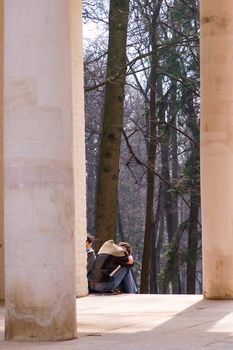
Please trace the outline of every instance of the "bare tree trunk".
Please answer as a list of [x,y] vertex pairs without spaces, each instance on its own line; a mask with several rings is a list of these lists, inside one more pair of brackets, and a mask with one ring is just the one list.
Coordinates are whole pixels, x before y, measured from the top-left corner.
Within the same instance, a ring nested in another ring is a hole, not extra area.
[[108,51],[107,74],[107,81],[105,91],[104,111],[99,161],[96,201],[95,226],[95,242],[97,251],[105,240],[111,239],[115,239],[116,235],[117,209],[118,182],[119,172],[119,160],[120,150],[121,132],[123,121],[124,87],[125,83],[126,57],[126,45],[129,4],[129,0],[110,0],[109,27],[109,38]]
[[[154,225],[154,180],[155,176],[154,171],[156,155],[156,149],[157,147],[156,142],[157,126],[156,103],[156,92],[157,70],[157,55],[153,54],[151,60],[151,69],[150,92],[150,99],[149,134],[150,132],[149,139],[148,161],[147,180],[147,194],[146,215],[145,234],[144,238],[143,255],[142,261],[141,280],[141,284],[140,293],[149,293],[149,278],[150,274],[151,252],[152,236]],[[156,53],[157,47],[157,24],[159,16],[160,10],[163,0],[158,0],[154,6],[154,10],[152,18],[151,35],[151,43],[152,51]]]
[[163,183],[160,179],[158,198],[158,202],[157,209],[154,221],[154,226],[152,242],[151,268],[150,273],[150,293],[153,294],[158,294],[160,289],[159,277],[160,271],[160,258],[163,241],[164,235],[164,200],[163,187],[162,185]]
[[[196,274],[197,254],[198,242],[200,238],[198,229],[199,225],[199,216],[198,218],[200,203],[200,197],[199,168],[200,154],[199,149],[196,145],[192,145],[191,148],[192,149],[190,157],[187,163],[192,172],[192,176],[189,184],[191,193],[190,198],[190,212],[189,216],[188,239],[188,243],[187,276],[187,294],[195,294],[196,290]],[[188,125],[193,135],[193,137],[198,143],[199,139],[199,130],[196,119],[195,110],[193,103],[193,97],[191,91],[188,94],[187,108],[187,112],[189,116],[189,120]]]
[[150,102],[150,139],[148,155],[147,185],[147,194],[146,215],[145,234],[144,238],[143,255],[142,263],[141,280],[141,284],[140,293],[148,293],[149,283],[150,264],[151,258],[152,232],[153,232],[154,216],[154,171],[156,152],[156,141],[155,139],[157,127],[156,118],[156,111],[155,98],[156,94],[155,90],[156,82],[156,59],[154,56],[152,59],[152,68],[154,73],[151,77]]
[[196,290],[196,265],[197,259],[198,237],[198,222],[199,204],[198,206],[199,196],[195,193],[195,189],[194,191],[191,195],[190,204],[189,227],[188,232],[188,251],[187,274],[187,294],[195,294]]
[[155,217],[154,231],[153,229],[152,238],[152,246],[151,259],[150,278],[150,294],[158,294],[157,272],[157,268],[156,264],[157,264],[156,250],[156,246],[158,227],[158,221]]
[[[177,131],[175,128],[171,128],[170,130],[171,164],[171,182],[176,183],[179,175],[178,172],[179,167],[178,162],[178,156],[177,135]],[[171,227],[172,237],[178,234],[178,203],[177,194],[174,192],[170,192],[170,199],[171,203],[170,205]],[[173,82],[171,88],[170,92],[169,111],[169,118],[172,122],[172,126],[173,124],[176,128],[176,121],[177,117],[176,116],[177,112],[176,108],[177,104],[176,97],[177,90],[176,87],[176,83]],[[172,275],[172,281],[171,279],[172,286],[172,290],[173,294],[177,294],[181,293],[180,270],[179,254],[177,254],[175,261],[174,272]]]
[[152,246],[151,259],[150,278],[150,293],[153,294],[158,294],[158,270],[157,265],[158,261],[157,252],[158,254],[157,247],[158,236],[159,226],[159,217],[160,205],[160,201],[161,185],[159,191],[158,196],[158,200],[157,209],[154,221],[154,227],[152,235]]
[[[162,176],[167,182],[162,183],[162,192],[164,196],[164,204],[166,221],[166,225],[169,244],[173,244],[173,237],[177,234],[178,226],[178,209],[174,207],[177,203],[176,199],[176,195],[170,191],[170,186],[167,184],[171,182],[170,169],[170,138],[171,132],[170,128],[166,125],[165,118],[165,113],[168,109],[168,119],[170,119],[174,112],[174,107],[175,103],[174,99],[175,95],[173,90],[175,86],[171,86],[170,93],[172,100],[168,103],[165,96],[162,96],[162,85],[160,91],[160,97],[163,102],[160,106],[159,113],[159,121],[161,122],[159,130],[160,132],[161,161],[162,169]],[[173,271],[167,271],[167,276],[171,276],[167,279],[166,278],[167,287],[164,284],[164,291],[168,286],[170,281],[172,285],[172,293],[176,294],[180,293],[179,259],[177,255],[174,259],[174,263],[171,267]]]
[[161,261],[160,256],[161,258],[161,252],[163,244],[165,232],[164,217],[164,196],[162,193],[163,189],[162,188],[162,182],[161,180],[160,187],[159,206],[159,220],[158,235],[156,249],[156,260],[157,276],[160,278],[157,278],[158,284],[158,292],[161,293],[161,280],[160,276],[161,270]]

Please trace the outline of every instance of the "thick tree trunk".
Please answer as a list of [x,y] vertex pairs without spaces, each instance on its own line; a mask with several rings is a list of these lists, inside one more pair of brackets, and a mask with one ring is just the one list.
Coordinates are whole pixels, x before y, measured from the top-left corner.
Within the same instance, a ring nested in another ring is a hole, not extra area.
[[126,44],[129,4],[129,0],[110,0],[109,28],[108,61],[107,66],[107,80],[105,94],[103,123],[101,140],[97,187],[95,222],[95,242],[97,251],[105,240],[111,239],[115,239],[116,235],[117,209],[118,180],[119,174],[119,161],[121,133],[123,118],[124,91],[126,63]]

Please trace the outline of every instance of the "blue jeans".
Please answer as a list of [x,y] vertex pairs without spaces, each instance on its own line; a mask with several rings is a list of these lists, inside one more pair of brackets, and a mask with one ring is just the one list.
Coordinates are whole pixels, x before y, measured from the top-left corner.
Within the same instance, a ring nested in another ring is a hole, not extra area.
[[124,293],[136,293],[138,292],[136,284],[131,270],[130,267],[122,267],[112,276],[111,281],[107,282],[100,282],[95,284],[94,288],[90,288],[94,291],[102,293],[105,292],[112,292],[112,291],[120,286],[123,290]]

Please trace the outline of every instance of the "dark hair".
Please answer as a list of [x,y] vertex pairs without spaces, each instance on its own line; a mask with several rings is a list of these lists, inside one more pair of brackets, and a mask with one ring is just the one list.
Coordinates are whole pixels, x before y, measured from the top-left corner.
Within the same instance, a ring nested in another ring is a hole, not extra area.
[[87,235],[86,243],[87,242],[90,244],[94,242],[94,237],[92,235],[88,234]]
[[130,244],[126,242],[119,242],[118,244],[119,246],[124,248],[130,256],[132,253],[132,248]]

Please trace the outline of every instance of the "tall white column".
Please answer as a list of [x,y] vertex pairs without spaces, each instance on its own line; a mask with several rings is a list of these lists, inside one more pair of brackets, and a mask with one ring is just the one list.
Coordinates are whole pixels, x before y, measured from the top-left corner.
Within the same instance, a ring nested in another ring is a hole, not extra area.
[[233,8],[232,0],[201,0],[201,7],[201,177],[202,199],[203,245],[204,293],[205,298],[222,299],[233,299],[233,181],[233,65]]
[[[71,39],[71,0],[6,0],[4,9],[5,33],[5,114],[4,127],[5,197],[5,263],[6,305],[6,339],[23,340],[62,340],[76,337],[75,286],[75,238],[73,152],[72,84]],[[79,36],[78,32],[73,34]]]
[[4,244],[3,223],[3,0],[0,0],[0,300],[4,300]]
[[72,65],[72,80],[74,127],[74,168],[75,190],[75,221],[76,243],[76,295],[79,297],[88,295],[87,280],[87,272],[86,267],[87,261],[86,246],[85,244],[87,235],[86,220],[86,177],[85,154],[85,131],[84,108],[80,108],[80,106],[84,106],[83,85],[83,58],[82,54],[83,50],[82,43],[82,29],[80,24],[82,23],[82,5],[81,1],[71,0],[71,19],[72,33],[79,33],[79,37],[77,39],[77,35],[72,35],[71,41]]

